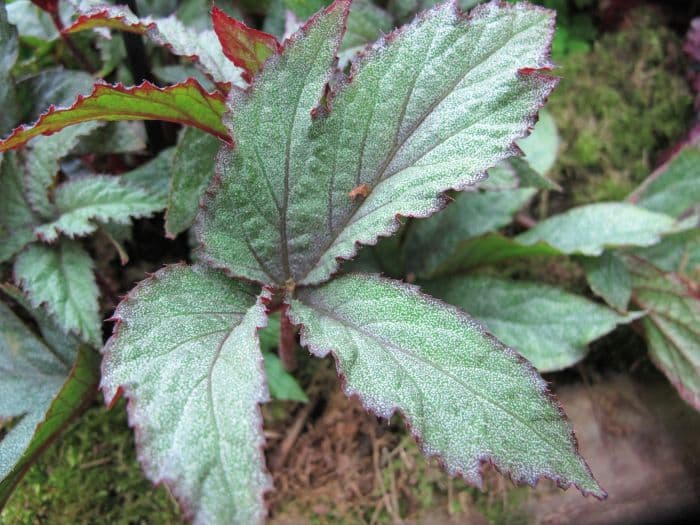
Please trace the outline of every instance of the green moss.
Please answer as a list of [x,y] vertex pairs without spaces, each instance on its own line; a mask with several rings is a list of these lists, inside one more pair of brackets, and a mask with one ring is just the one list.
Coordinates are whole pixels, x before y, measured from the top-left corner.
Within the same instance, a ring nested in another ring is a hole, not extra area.
[[87,411],[58,442],[54,443],[25,476],[0,516],[0,523],[15,525],[61,524],[82,525],[102,523],[113,525],[169,525],[184,524],[176,503],[163,487],[154,489],[141,472],[135,456],[132,432],[127,426],[124,404],[121,403],[109,412],[99,404]]
[[622,31],[605,35],[595,42],[590,52],[573,54],[561,58],[558,73],[563,80],[551,98],[549,108],[555,116],[564,143],[556,171],[559,181],[569,194],[562,206],[604,200],[616,200],[625,196],[651,172],[659,155],[683,135],[692,116],[692,101],[685,77],[685,65],[681,49],[681,38],[659,23],[658,13],[643,9],[635,11]]

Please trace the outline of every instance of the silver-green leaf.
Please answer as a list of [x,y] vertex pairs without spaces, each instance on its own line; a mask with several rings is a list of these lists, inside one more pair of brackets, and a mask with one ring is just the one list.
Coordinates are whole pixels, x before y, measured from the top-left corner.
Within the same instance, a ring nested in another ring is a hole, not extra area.
[[24,184],[26,196],[34,211],[44,219],[51,219],[56,213],[55,205],[51,201],[51,192],[54,188],[60,167],[58,162],[75,147],[81,137],[91,133],[104,124],[94,120],[93,122],[84,122],[64,129],[52,135],[37,137],[28,142],[26,147]]
[[581,206],[547,219],[516,238],[519,243],[530,245],[543,241],[567,254],[579,254],[591,256],[600,256],[605,248],[620,246],[650,246],[660,241],[662,235],[676,230],[676,222],[674,218],[664,214],[649,211],[631,204],[616,202],[607,202]]
[[199,209],[200,202],[214,174],[215,157],[222,143],[218,139],[195,128],[185,128],[180,138],[176,149],[172,167],[172,178],[169,193],[165,224],[167,235],[173,237],[189,228],[192,224]]
[[587,344],[613,330],[618,324],[628,322],[637,316],[624,317],[604,306],[558,288],[538,283],[514,281],[488,277],[458,277],[426,282],[425,289],[432,294],[463,309],[485,325],[487,329],[506,344],[514,348],[530,361],[541,372],[549,372],[569,367],[584,358],[588,352]]
[[70,350],[70,355],[62,355],[49,345],[45,344],[0,300],[0,372],[0,418],[16,419],[15,424],[0,439],[0,509],[4,506],[15,487],[31,464],[44,449],[93,398],[96,392],[99,374],[99,353],[85,346],[74,345]]
[[115,313],[116,327],[104,350],[102,389],[107,403],[114,400],[121,389],[129,400],[130,424],[135,427],[139,457],[146,475],[156,483],[165,482],[197,525],[261,524],[266,514],[262,494],[272,486],[264,467],[262,422],[258,404],[269,399],[257,332],[266,322],[262,296],[256,300],[255,290],[218,272],[202,268],[179,265],[164,268],[142,283],[119,305]]
[[149,216],[163,207],[159,197],[142,188],[124,183],[116,177],[104,176],[93,176],[66,182],[57,188],[54,199],[58,217],[53,221],[36,228],[34,233],[44,241],[53,242],[62,233],[72,238],[86,235],[96,230],[99,222],[127,223],[133,218]]
[[644,261],[635,258],[630,265],[633,277],[633,300],[650,313],[642,322],[649,345],[650,356],[676,388],[683,399],[696,409],[700,411],[700,299],[697,292],[698,285],[682,278],[677,275],[664,272]]
[[603,497],[604,493],[577,452],[573,435],[559,408],[552,402],[545,383],[519,355],[487,333],[480,324],[459,310],[421,293],[415,287],[371,275],[351,274],[335,279],[317,288],[303,288],[290,302],[290,318],[300,327],[301,341],[319,358],[333,353],[347,394],[359,396],[365,406],[382,417],[388,418],[397,410],[402,413],[428,456],[438,456],[451,474],[462,474],[471,483],[481,485],[481,464],[489,461],[517,482],[534,484],[541,475],[555,480],[562,486],[575,485],[585,493]]
[[[247,94],[233,92],[228,101],[230,108],[228,127],[237,144],[234,149],[222,147],[217,164],[217,181],[204,201],[205,209],[198,216],[197,233],[205,248],[205,254],[215,265],[226,267],[237,275],[265,283],[284,283],[291,271],[287,221],[290,205],[290,186],[307,167],[312,148],[308,136],[312,120],[312,111],[318,104],[329,79],[349,7],[349,0],[337,0],[331,7],[315,16],[287,41],[281,54],[271,57],[254,80],[253,85]],[[318,181],[313,192],[318,195],[320,185]],[[312,223],[307,223],[307,231],[313,229]]]
[[374,244],[380,236],[387,236],[399,228],[398,216],[428,217],[445,205],[445,190],[462,189],[483,179],[485,170],[517,152],[513,141],[527,134],[540,107],[557,82],[536,70],[551,68],[548,56],[554,20],[552,12],[523,4],[513,6],[494,3],[479,7],[466,18],[451,2],[438,6],[406,26],[379,40],[353,64],[350,78],[341,79],[318,108],[342,28],[348,2],[339,0],[292,37],[279,57],[268,62],[246,97],[230,96],[231,115],[229,128],[236,141],[235,149],[222,149],[218,162],[219,184],[210,192],[196,229],[208,260],[235,275],[265,283],[315,284],[325,280],[338,269],[338,260],[353,257],[359,244]]
[[14,265],[14,278],[27,294],[33,307],[37,308],[43,305],[65,332],[79,335],[82,340],[100,348],[102,341],[98,299],[99,294],[93,271],[93,262],[89,254],[75,241],[63,239],[53,246],[36,243],[31,245],[18,255]]
[[700,177],[700,143],[686,145],[674,157],[651,174],[643,184],[630,196],[630,200],[647,209],[676,217],[680,216],[690,208],[700,203],[700,185],[698,181]]

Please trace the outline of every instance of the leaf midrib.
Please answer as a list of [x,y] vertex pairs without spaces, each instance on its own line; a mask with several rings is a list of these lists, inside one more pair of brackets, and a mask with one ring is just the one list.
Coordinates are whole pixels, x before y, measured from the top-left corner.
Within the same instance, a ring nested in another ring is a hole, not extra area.
[[[402,140],[397,140],[401,126],[405,117],[405,110],[412,96],[415,82],[413,84],[402,106],[402,114],[396,130],[394,145],[379,169],[375,181],[372,185],[371,192],[380,183],[385,180],[384,175],[396,155],[406,142],[417,130],[425,120],[447,97],[467,75],[490,59],[496,54],[501,51],[518,35],[528,31],[539,24],[542,20],[538,21],[525,27],[521,32],[511,35],[503,44],[486,55],[477,63],[471,66],[450,85],[423,113],[410,128]],[[311,272],[317,268],[319,263],[327,252],[346,229],[347,225],[366,201],[354,205],[352,211],[345,218],[341,227],[332,235],[323,250],[320,250],[316,260],[297,282],[303,282]],[[425,66],[425,59],[423,65],[415,78],[417,79]],[[426,56],[431,50],[427,49]],[[428,48],[432,48],[432,42]]]
[[[528,424],[528,422],[515,413],[495,401],[490,399],[480,392],[472,388],[457,377],[419,355],[411,352],[390,341],[388,341],[380,336],[367,331],[345,319],[339,317],[336,313],[321,305],[307,300],[306,305],[313,310],[341,324],[346,327],[357,331],[379,343],[380,348],[384,349],[384,345],[391,347],[406,355],[415,359],[451,379],[466,390],[472,393],[487,403],[492,405],[506,414],[539,437],[546,444],[554,450],[567,455],[569,451],[560,449],[545,436],[536,429]],[[296,299],[303,303],[305,302],[300,299]]]

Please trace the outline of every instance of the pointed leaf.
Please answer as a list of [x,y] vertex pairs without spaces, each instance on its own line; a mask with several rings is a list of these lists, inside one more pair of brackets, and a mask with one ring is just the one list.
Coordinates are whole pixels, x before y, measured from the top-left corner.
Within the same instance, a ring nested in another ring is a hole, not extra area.
[[243,77],[249,83],[260,69],[265,61],[272,55],[280,52],[281,47],[274,36],[247,26],[243,23],[229,16],[214,5],[212,9],[212,19],[214,30],[221,44],[224,55],[237,66],[244,70]]
[[686,211],[700,202],[700,159],[700,144],[692,144],[686,146],[670,160],[658,169],[630,196],[629,200],[649,210],[667,214],[678,218]]
[[62,33],[69,34],[96,28],[108,28],[145,35],[157,44],[166,47],[174,54],[195,61],[208,76],[217,83],[226,84],[245,85],[241,80],[241,71],[225,57],[215,33],[211,30],[199,32],[186,26],[174,16],[157,19],[147,17],[140,20],[127,6],[99,6],[81,13],[75,23],[65,29]]
[[601,255],[606,247],[625,246],[650,246],[660,241],[661,235],[673,232],[676,227],[676,221],[670,216],[649,211],[630,204],[618,202],[585,205],[554,216],[538,224],[515,239],[522,244],[530,245],[543,241],[564,253],[594,256]]
[[319,358],[333,352],[348,395],[357,395],[368,409],[385,418],[400,410],[427,456],[438,456],[451,474],[460,474],[470,482],[481,486],[481,465],[488,461],[517,482],[533,484],[542,476],[549,477],[565,487],[573,483],[583,492],[601,497],[605,494],[592,477],[584,461],[577,453],[573,435],[559,408],[552,402],[545,383],[517,353],[501,344],[472,319],[459,310],[422,294],[414,287],[374,276],[353,274],[337,278],[318,288],[303,288],[291,302],[290,316],[293,322],[301,326],[301,341]]
[[59,160],[68,154],[76,145],[80,138],[95,131],[103,123],[97,122],[86,122],[62,130],[50,136],[39,136],[34,138],[28,143],[25,163],[26,174],[24,180],[25,194],[33,210],[44,219],[50,219],[55,215],[56,209],[50,198],[51,191],[56,182],[56,178],[60,169]]
[[589,285],[594,293],[601,297],[610,305],[619,311],[626,312],[632,291],[632,279],[626,264],[619,254],[607,250],[599,257],[586,257],[581,259]]
[[[312,121],[312,111],[318,103],[332,72],[331,68],[342,33],[349,2],[345,0],[337,0],[329,8],[313,18],[286,42],[281,54],[269,61],[256,78],[249,93],[229,97],[228,104],[237,109],[228,114],[228,125],[236,137],[236,149],[222,148],[218,160],[219,183],[205,202],[205,209],[198,217],[198,237],[206,246],[205,254],[219,265],[229,267],[237,274],[262,282],[285,282],[288,272],[285,265],[288,261],[286,231],[283,218],[290,204],[289,186],[298,175],[307,168],[310,146],[307,136]],[[316,195],[322,185],[317,181],[312,192]],[[312,231],[315,224],[313,220],[306,227]]]
[[[441,193],[451,188],[461,189],[482,179],[485,171],[504,158],[516,153],[513,141],[527,133],[537,111],[557,81],[534,71],[549,67],[548,50],[553,24],[552,12],[524,5],[487,4],[464,18],[450,2],[428,12],[409,25],[380,40],[354,64],[350,78],[339,83],[339,90],[327,96],[327,108],[320,109],[309,132],[309,113],[320,93],[316,81],[325,79],[321,74],[310,75],[313,36],[297,37],[276,63],[268,65],[254,83],[249,100],[235,103],[231,128],[237,141],[236,150],[222,150],[219,160],[221,182],[207,202],[208,209],[200,218],[199,235],[208,257],[234,274],[264,282],[311,284],[321,282],[337,269],[339,258],[352,258],[359,244],[374,244],[379,236],[391,235],[399,226],[397,215],[427,217],[442,207],[447,199]],[[252,105],[261,98],[267,105],[263,108]],[[277,83],[290,77],[283,90]],[[277,113],[282,107],[288,113],[280,118]]]
[[39,219],[34,214],[24,193],[23,182],[24,173],[20,166],[15,152],[0,153],[0,184],[2,188],[0,195],[0,262],[7,261],[27,244],[34,239],[33,229],[38,223]]
[[[17,422],[0,441],[0,509],[4,506],[12,491],[33,461],[83,408],[91,401],[96,392],[99,375],[99,354],[89,348],[73,345],[69,352],[59,353],[42,342],[5,304],[0,301],[0,371],[0,418],[18,418]],[[7,292],[24,306],[26,302],[15,288],[2,287]],[[47,326],[51,323],[41,314],[37,320],[46,333],[54,329]]]
[[268,399],[257,332],[265,323],[264,307],[252,288],[211,270],[180,265],[164,268],[139,285],[116,310],[117,325],[104,350],[102,389],[107,403],[113,400],[121,388],[129,400],[130,424],[134,426],[140,461],[147,476],[155,483],[165,482],[197,525],[261,524],[265,515],[263,493],[272,486],[264,468],[262,420],[258,404]]
[[421,277],[430,277],[439,267],[452,257],[462,242],[486,233],[497,230],[511,222],[514,216],[532,197],[537,191],[531,188],[482,192],[465,192],[456,196],[455,201],[443,211],[430,218],[413,223],[406,235],[404,244],[406,253],[407,269]]
[[27,294],[34,309],[44,305],[46,309],[55,319],[65,332],[78,334],[82,340],[98,348],[102,342],[98,300],[99,293],[93,272],[93,262],[88,253],[76,242],[63,239],[54,246],[38,244],[31,245],[18,256],[14,266],[14,279]]
[[68,181],[57,188],[54,197],[58,218],[54,221],[35,228],[36,235],[44,241],[53,242],[62,233],[72,238],[89,234],[97,229],[97,221],[105,222],[110,221],[123,224],[128,223],[133,218],[149,216],[163,207],[161,199],[141,188],[127,184],[116,177],[104,176],[94,176]]
[[[19,392],[24,403],[12,405],[14,410],[27,403],[27,396],[35,402],[25,413],[20,415],[21,420],[0,443],[0,509],[4,506],[15,487],[32,464],[60,433],[64,431],[73,420],[88,407],[95,397],[99,380],[99,355],[95,350],[82,346],[78,349],[76,361],[70,371],[59,374],[46,374],[37,369],[25,368],[20,374],[17,382],[12,381],[10,387],[15,390],[9,394],[3,393],[3,400],[7,402],[15,402]],[[50,389],[55,388],[59,379],[63,379],[63,384],[51,395]],[[12,461],[12,457],[17,458],[9,471],[5,468]],[[4,390],[4,385],[0,385],[0,390]],[[37,426],[31,428],[33,421]],[[20,457],[15,455],[21,450]],[[3,377],[2,384],[7,380]]]
[[118,121],[123,120],[163,120],[197,127],[225,141],[231,141],[221,120],[226,107],[220,95],[207,93],[195,80],[191,79],[180,84],[163,88],[159,88],[147,82],[135,87],[127,88],[121,85],[96,84],[92,93],[86,97],[79,96],[71,107],[62,109],[51,106],[33,125],[16,128],[10,136],[0,142],[0,152],[19,147],[35,136],[53,133],[71,125],[94,120]]
[[676,275],[665,273],[642,261],[636,260],[630,267],[633,273],[634,299],[641,307],[650,311],[643,324],[648,341],[650,355],[653,360],[676,388],[683,399],[692,406],[700,411],[700,299],[698,295],[698,283],[693,286]]
[[165,227],[167,235],[172,238],[191,226],[199,209],[199,205],[213,177],[216,155],[221,145],[220,141],[215,138],[196,129],[188,128],[183,131],[175,152],[172,170],[172,179],[168,196]]
[[485,325],[487,329],[506,344],[514,348],[530,361],[541,372],[550,372],[571,366],[582,359],[588,352],[587,344],[611,331],[619,324],[627,322],[637,317],[624,317],[606,307],[552,286],[536,283],[475,276],[471,277],[456,277],[423,283],[427,292],[463,309]]

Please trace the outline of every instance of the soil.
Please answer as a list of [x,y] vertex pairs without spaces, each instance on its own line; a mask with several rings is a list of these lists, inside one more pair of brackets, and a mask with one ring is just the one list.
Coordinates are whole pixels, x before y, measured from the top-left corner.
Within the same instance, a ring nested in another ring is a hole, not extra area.
[[[516,488],[492,471],[486,471],[486,492],[480,493],[441,473],[435,465],[421,461],[416,449],[397,421],[386,423],[366,413],[357,401],[349,399],[329,383],[328,403],[319,411],[320,397],[295,413],[268,434],[269,461],[277,490],[270,495],[273,525],[300,525],[308,523],[379,523],[440,525],[488,523],[554,525],[597,525],[661,523],[693,523],[700,515],[700,415],[682,402],[662,376],[646,369],[641,373],[619,374],[562,385],[554,389],[577,433],[580,450],[609,496],[606,502],[584,497],[574,489],[563,491],[545,479],[534,488]],[[418,484],[432,481],[433,505],[424,506],[425,487]],[[494,502],[501,512],[493,516]]]

